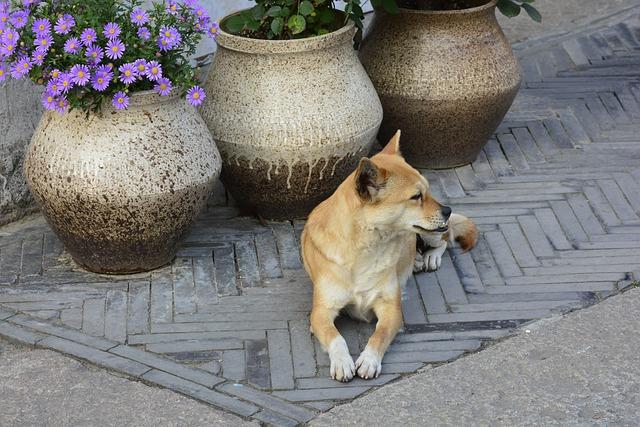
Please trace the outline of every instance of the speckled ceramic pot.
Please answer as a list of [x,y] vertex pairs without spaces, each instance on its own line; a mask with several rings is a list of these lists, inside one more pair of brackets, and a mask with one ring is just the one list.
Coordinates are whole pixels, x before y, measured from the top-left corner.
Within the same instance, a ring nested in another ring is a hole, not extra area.
[[201,111],[221,152],[223,163],[222,180],[236,201],[249,210],[270,219],[288,219],[306,216],[317,204],[329,196],[346,176],[355,169],[360,158],[368,154],[375,140],[382,117],[382,107],[372,84],[353,49],[354,26],[350,24],[328,35],[296,40],[274,41],[244,38],[221,31],[217,39],[218,47],[207,83],[208,96]]
[[25,175],[29,186],[50,225],[62,240],[67,250],[78,264],[95,272],[115,274],[145,271],[159,267],[173,260],[178,245],[188,232],[193,221],[205,204],[221,169],[219,153],[204,122],[196,110],[180,97],[161,97],[149,91],[132,95],[128,112],[116,112],[110,105],[103,108],[102,114],[89,116],[77,111],[62,115],[46,112],[34,134],[25,162]]
[[468,9],[443,11],[402,9],[398,15],[392,15],[377,11],[369,34],[365,40],[361,52],[361,58],[380,96],[384,109],[384,119],[378,139],[385,142],[398,129],[402,129],[403,141],[402,151],[413,166],[429,168],[447,168],[467,164],[475,160],[480,151],[501,122],[517,94],[521,81],[521,71],[514,54],[495,17],[496,1],[476,1],[480,6]]

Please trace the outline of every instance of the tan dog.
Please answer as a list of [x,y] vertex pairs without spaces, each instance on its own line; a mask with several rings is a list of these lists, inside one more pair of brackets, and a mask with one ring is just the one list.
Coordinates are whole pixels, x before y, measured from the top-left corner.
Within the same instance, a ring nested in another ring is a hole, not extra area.
[[[440,204],[430,196],[428,182],[420,173],[405,162],[399,151],[399,131],[382,152],[370,159],[363,157],[356,171],[345,180],[331,197],[319,205],[311,214],[302,235],[302,249],[305,267],[313,282],[313,306],[311,314],[311,330],[329,354],[331,361],[330,376],[340,381],[349,381],[356,373],[365,380],[380,375],[383,356],[402,324],[401,289],[412,272],[416,253],[416,233],[436,233],[440,236],[447,231],[451,209]],[[365,349],[354,364],[345,341],[334,325],[334,321],[343,308],[353,317],[370,322],[375,314],[377,321],[376,328]]]

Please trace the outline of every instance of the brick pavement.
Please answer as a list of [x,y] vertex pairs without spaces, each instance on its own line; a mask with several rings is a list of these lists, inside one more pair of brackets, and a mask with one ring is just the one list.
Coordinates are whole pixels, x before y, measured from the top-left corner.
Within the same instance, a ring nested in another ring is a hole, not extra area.
[[[383,362],[383,375],[374,381],[355,380],[345,385],[328,379],[329,360],[307,329],[312,287],[301,265],[298,242],[304,222],[260,224],[256,219],[241,217],[220,187],[173,264],[148,274],[125,277],[99,276],[77,269],[64,252],[61,244],[39,216],[0,229],[0,336],[26,344],[52,349],[154,385],[162,386],[242,416],[275,425],[295,425],[309,421],[321,411],[418,370],[426,364],[446,362],[478,349],[526,322],[590,305],[627,287],[640,275],[640,13],[640,7],[578,32],[516,46],[527,81],[506,119],[474,164],[454,170],[427,172],[434,192],[458,211],[475,218],[482,232],[478,247],[469,253],[448,252],[439,271],[411,277],[404,293],[405,331],[399,335]],[[364,346],[373,326],[341,318],[337,323],[355,357]]]

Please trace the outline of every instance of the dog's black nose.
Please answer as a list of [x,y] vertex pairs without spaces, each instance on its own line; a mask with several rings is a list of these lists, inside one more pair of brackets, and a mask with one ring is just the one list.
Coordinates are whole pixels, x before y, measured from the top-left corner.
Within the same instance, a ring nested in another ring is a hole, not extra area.
[[451,216],[452,210],[451,208],[447,206],[444,206],[441,208],[441,212],[444,218],[447,219]]

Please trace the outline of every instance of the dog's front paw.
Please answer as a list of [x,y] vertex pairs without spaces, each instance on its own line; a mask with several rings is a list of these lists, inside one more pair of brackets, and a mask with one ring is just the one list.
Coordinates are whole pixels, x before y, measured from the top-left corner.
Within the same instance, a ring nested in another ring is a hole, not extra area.
[[427,271],[432,272],[437,270],[441,265],[442,261],[442,257],[445,252],[447,248],[446,241],[444,244],[438,247],[429,249],[423,254],[425,267]]
[[357,369],[358,376],[364,379],[370,379],[377,378],[381,371],[382,367],[381,365],[382,359],[377,352],[367,347],[361,354],[357,360],[355,365]]
[[414,260],[414,264],[413,273],[417,273],[425,271],[426,266],[424,257],[421,253],[417,252]]
[[345,341],[341,336],[339,336],[333,340],[329,347],[329,355],[331,364],[330,369],[331,378],[343,382],[348,382],[355,376],[355,366]]

